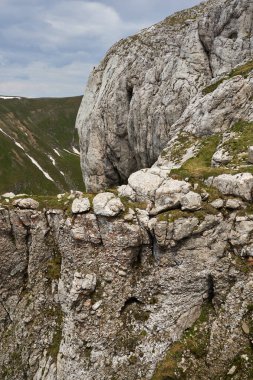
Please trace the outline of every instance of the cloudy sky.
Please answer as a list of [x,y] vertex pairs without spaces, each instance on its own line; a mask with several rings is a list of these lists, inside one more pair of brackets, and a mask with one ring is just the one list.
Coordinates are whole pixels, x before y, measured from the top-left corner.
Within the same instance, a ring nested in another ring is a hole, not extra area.
[[163,19],[173,12],[198,4],[201,0],[63,0],[0,0],[0,95],[18,95],[30,97],[55,96],[69,96],[82,94],[86,80],[92,67],[97,65],[111,45],[121,38],[132,34]]

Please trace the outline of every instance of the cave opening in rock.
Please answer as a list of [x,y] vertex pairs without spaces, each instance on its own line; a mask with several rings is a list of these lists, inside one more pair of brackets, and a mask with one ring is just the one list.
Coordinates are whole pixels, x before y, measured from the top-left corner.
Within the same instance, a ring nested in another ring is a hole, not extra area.
[[139,304],[139,305],[143,303],[134,296],[129,298],[125,301],[125,302],[122,308],[121,309],[120,313],[121,311],[121,313],[125,311],[130,305],[135,304]]

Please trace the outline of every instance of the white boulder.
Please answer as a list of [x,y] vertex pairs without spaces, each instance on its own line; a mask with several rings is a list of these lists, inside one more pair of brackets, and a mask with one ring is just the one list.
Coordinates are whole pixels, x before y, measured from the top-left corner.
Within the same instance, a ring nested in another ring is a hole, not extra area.
[[217,209],[221,209],[224,205],[224,201],[222,199],[218,198],[219,199],[216,199],[212,202],[210,203],[212,207],[216,208]]
[[191,185],[184,181],[175,180],[171,178],[164,181],[160,187],[156,190],[155,195],[155,207],[150,211],[150,215],[155,215],[160,212],[180,207],[182,197],[190,191]]
[[202,200],[201,196],[197,193],[190,191],[181,198],[181,206],[182,210],[191,211],[195,211],[201,209]]
[[240,200],[236,199],[228,199],[226,203],[226,207],[227,209],[236,210],[241,208],[242,206],[242,202]]
[[143,169],[134,173],[129,177],[128,182],[129,185],[133,190],[136,194],[136,200],[139,201],[143,201],[147,200],[147,198],[152,200],[154,199],[156,190],[157,190],[164,180],[164,178],[159,171],[157,171],[150,169]]
[[229,155],[230,154],[223,149],[225,148],[220,148],[222,149],[217,150],[214,154],[212,158],[212,166],[217,167],[219,166],[228,164],[232,159],[233,158]]
[[114,194],[109,192],[104,192],[106,193],[100,193],[95,196],[93,200],[93,204],[94,212],[97,215],[110,217],[118,215],[121,211],[124,211],[124,206],[119,198],[117,198]]
[[25,198],[21,199],[17,199],[13,201],[12,205],[21,209],[30,209],[34,210],[39,208],[39,202],[31,198]]
[[252,174],[248,173],[240,173],[235,175],[227,174],[223,174],[216,177],[212,180],[212,186],[216,187],[222,194],[228,195],[232,195],[240,197],[248,201],[252,201],[253,179]]
[[76,214],[81,213],[83,213],[89,211],[91,206],[88,198],[75,198],[72,204],[72,213]]

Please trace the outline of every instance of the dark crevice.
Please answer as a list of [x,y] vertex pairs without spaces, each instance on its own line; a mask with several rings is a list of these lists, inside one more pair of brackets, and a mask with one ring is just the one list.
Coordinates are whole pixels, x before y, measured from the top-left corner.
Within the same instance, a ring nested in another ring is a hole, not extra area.
[[2,301],[0,299],[0,303],[3,308],[5,311],[10,322],[14,322],[13,321],[11,317],[9,312]]
[[[117,178],[116,180],[116,177],[112,183],[112,185],[122,185],[123,183],[123,181],[119,171],[117,167],[114,163],[109,157],[108,155],[107,157],[108,161],[113,169],[114,173]],[[111,177],[110,175],[109,177]]]
[[142,260],[142,249],[141,247],[137,247],[136,250],[136,254],[134,256],[132,263],[132,268],[139,268],[141,266]]
[[26,234],[25,238],[26,250],[26,265],[25,270],[23,276],[23,283],[22,292],[23,292],[27,289],[29,280],[28,267],[29,267],[30,255],[31,236],[30,228],[28,227],[26,227]]
[[156,237],[149,231],[147,230],[150,240],[151,244],[151,248],[153,257],[158,260],[159,258],[159,254],[160,252],[159,247],[157,243]]
[[214,287],[214,283],[213,276],[210,274],[209,274],[207,279],[208,291],[208,302],[212,302],[213,299],[215,295]]
[[12,241],[16,248],[16,241],[14,229],[14,226],[12,222],[10,210],[8,208],[8,212],[10,227],[10,236],[12,240]]
[[120,311],[120,313],[122,313],[130,306],[134,304],[139,304],[137,305],[144,304],[134,296],[129,298],[125,301],[125,302]]
[[238,32],[235,31],[231,33],[228,38],[234,40],[235,41],[238,37]]
[[208,61],[209,69],[210,70],[211,78],[214,78],[213,67],[212,69],[211,60],[211,55],[210,51],[206,45],[204,41],[203,41],[201,36],[199,32],[199,39],[205,53]]
[[133,88],[134,87],[131,86],[127,87],[127,97],[129,104],[131,103],[133,96]]

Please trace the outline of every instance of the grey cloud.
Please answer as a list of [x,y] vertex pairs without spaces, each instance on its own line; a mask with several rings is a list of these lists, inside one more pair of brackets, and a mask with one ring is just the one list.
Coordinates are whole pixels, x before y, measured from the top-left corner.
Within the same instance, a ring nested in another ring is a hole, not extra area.
[[197,4],[200,0],[180,0],[176,2],[167,0],[128,0],[127,2],[115,0],[92,1],[94,0],[0,0],[0,37],[1,41],[0,62],[0,94],[31,96],[63,96],[81,94],[90,70],[103,56],[108,48],[120,38],[127,36],[164,18],[174,11]]

